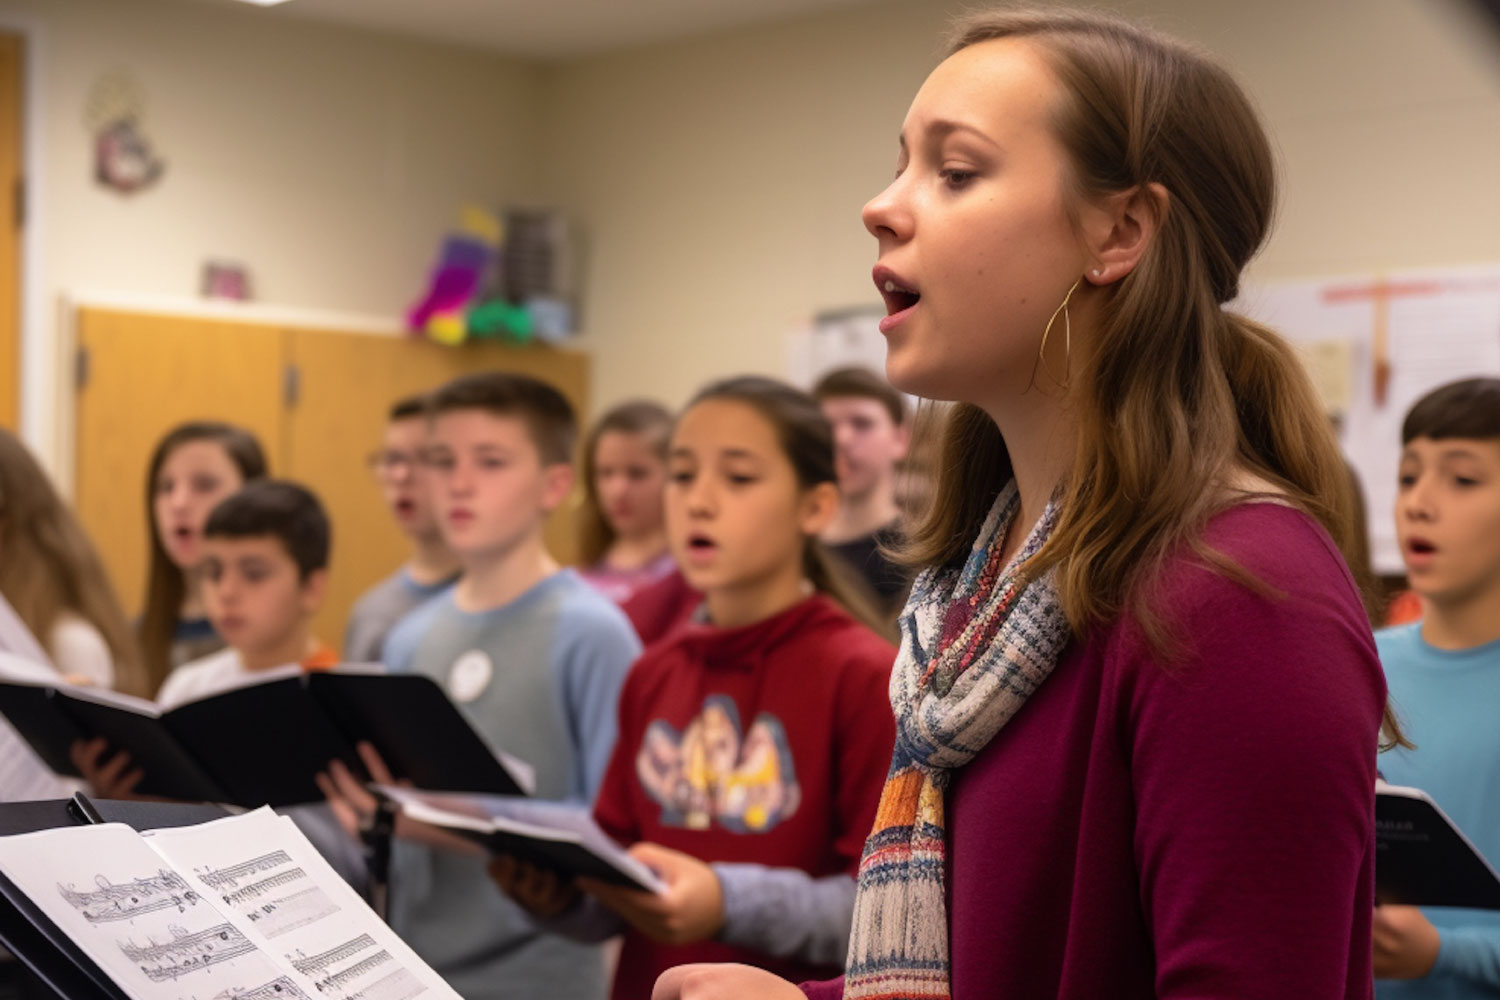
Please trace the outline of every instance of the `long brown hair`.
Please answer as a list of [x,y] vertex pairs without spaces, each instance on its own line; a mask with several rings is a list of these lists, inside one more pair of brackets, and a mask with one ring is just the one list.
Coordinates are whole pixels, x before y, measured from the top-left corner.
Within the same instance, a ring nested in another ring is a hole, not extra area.
[[115,688],[133,694],[148,695],[146,680],[134,639],[97,551],[70,509],[64,504],[34,457],[11,433],[0,429],[0,591],[38,641],[50,650],[50,636],[61,615],[70,612],[82,618],[100,633],[112,657]]
[[664,406],[650,400],[636,400],[620,404],[607,411],[592,427],[585,440],[582,455],[582,475],[584,494],[580,515],[579,562],[585,566],[591,566],[602,560],[616,539],[616,534],[603,513],[596,482],[598,445],[604,434],[612,432],[640,435],[660,461],[665,464],[673,417]]
[[[1259,477],[1322,524],[1346,556],[1356,550],[1351,483],[1315,390],[1292,350],[1272,330],[1221,308],[1237,295],[1241,271],[1268,235],[1276,196],[1271,144],[1247,96],[1224,70],[1186,46],[1106,14],[1054,8],[981,12],[959,20],[950,51],[996,38],[1023,38],[1039,52],[1061,85],[1052,124],[1070,162],[1073,204],[1146,185],[1164,187],[1168,202],[1154,238],[1134,269],[1123,279],[1100,289],[1102,322],[1094,346],[1073,364],[1067,395],[1079,430],[1071,467],[1062,484],[1058,525],[1030,568],[1034,574],[1054,569],[1067,620],[1079,634],[1129,613],[1163,654],[1174,649],[1169,628],[1149,600],[1150,584],[1169,555],[1184,548],[1246,585],[1268,589],[1202,541],[1208,518],[1248,495],[1232,486],[1241,471]],[[962,558],[1011,471],[1006,446],[995,423],[978,407],[962,404],[952,410],[943,445],[938,496],[911,536],[908,556],[922,565],[946,564]],[[1387,735],[1397,732],[1387,710]]]
[[145,507],[150,543],[150,557],[145,604],[138,626],[138,635],[148,682],[152,691],[159,687],[171,668],[171,646],[187,589],[183,572],[170,558],[161,538],[155,515],[155,498],[157,482],[163,464],[176,448],[194,441],[211,441],[220,445],[246,482],[266,477],[267,464],[259,442],[250,432],[230,424],[217,421],[193,421],[176,426],[161,439],[152,454],[145,485]]
[[[697,394],[686,408],[711,400],[729,400],[745,404],[761,415],[773,428],[781,448],[791,464],[800,487],[806,490],[824,483],[837,484],[833,432],[818,403],[811,396],[783,382],[762,376],[739,376],[711,383]],[[870,590],[825,549],[816,537],[808,537],[803,554],[803,574],[818,591],[831,597],[856,619],[881,635],[890,636],[890,623],[884,619]]]

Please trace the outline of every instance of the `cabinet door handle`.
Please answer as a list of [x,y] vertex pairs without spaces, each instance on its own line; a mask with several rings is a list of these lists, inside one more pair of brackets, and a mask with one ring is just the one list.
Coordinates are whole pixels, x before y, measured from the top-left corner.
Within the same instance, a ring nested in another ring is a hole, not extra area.
[[296,408],[300,398],[300,368],[295,365],[286,365],[284,369],[283,388],[284,403],[287,408]]

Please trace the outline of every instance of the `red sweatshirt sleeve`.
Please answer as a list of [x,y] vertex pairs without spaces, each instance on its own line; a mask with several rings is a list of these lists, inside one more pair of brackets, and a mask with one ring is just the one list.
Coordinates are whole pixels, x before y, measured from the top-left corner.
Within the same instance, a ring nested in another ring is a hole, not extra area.
[[897,650],[863,629],[854,639],[853,660],[844,672],[837,697],[834,722],[837,731],[835,768],[837,827],[833,846],[836,856],[845,861],[851,875],[857,872],[865,841],[869,835],[891,762],[895,736],[894,720],[889,700],[889,678]]
[[1343,569],[1310,525],[1299,542],[1300,571],[1263,573],[1253,557],[1240,563],[1287,593],[1264,597],[1217,573],[1191,568],[1166,588],[1168,617],[1185,625],[1178,633],[1186,642],[1181,662],[1163,665],[1136,639],[1120,644],[1115,676],[1138,813],[1134,846],[1144,912],[1154,940],[1159,998],[1304,998],[1310,1000],[1368,996],[1373,865],[1373,790],[1376,740],[1386,690],[1370,635]]
[[635,769],[636,725],[634,707],[639,687],[639,670],[634,667],[627,677],[619,698],[617,738],[594,804],[594,818],[601,828],[619,843],[629,846],[640,840],[639,828],[630,796],[636,785]]

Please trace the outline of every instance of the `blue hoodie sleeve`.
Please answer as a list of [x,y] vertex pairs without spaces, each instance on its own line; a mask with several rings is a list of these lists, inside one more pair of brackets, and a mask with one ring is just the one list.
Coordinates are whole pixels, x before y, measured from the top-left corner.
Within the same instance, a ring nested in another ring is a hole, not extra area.
[[626,674],[639,655],[642,647],[627,619],[612,605],[598,598],[599,604],[581,600],[565,609],[560,619],[554,667],[559,673],[564,712],[575,751],[576,770],[570,781],[570,798],[592,804],[608,765],[617,736],[617,705]]

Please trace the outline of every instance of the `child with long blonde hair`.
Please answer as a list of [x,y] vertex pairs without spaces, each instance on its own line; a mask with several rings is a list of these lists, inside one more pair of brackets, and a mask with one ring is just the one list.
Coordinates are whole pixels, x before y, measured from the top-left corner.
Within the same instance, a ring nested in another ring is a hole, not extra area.
[[599,418],[586,436],[582,453],[582,479],[585,493],[580,525],[580,576],[616,603],[623,604],[642,588],[664,577],[676,567],[667,546],[661,499],[666,479],[666,447],[672,424],[672,414],[659,404],[643,399],[616,405]]
[[150,693],[133,636],[95,548],[70,508],[61,500],[44,471],[21,442],[8,431],[0,430],[0,592],[47,652],[58,672],[69,680],[145,695]]

